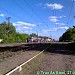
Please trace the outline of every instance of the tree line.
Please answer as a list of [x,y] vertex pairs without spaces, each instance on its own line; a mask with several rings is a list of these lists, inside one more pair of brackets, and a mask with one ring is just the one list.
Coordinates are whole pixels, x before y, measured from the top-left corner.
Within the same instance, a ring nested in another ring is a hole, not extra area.
[[75,41],[75,27],[67,29],[65,33],[63,33],[63,34],[59,39],[59,41]]
[[26,42],[27,38],[28,40],[29,35],[27,34],[23,34],[16,32],[16,29],[15,28],[11,23],[9,28],[8,29],[8,24],[5,22],[4,22],[0,24],[0,39],[3,39],[3,41],[1,42],[6,43],[15,43],[22,42]]

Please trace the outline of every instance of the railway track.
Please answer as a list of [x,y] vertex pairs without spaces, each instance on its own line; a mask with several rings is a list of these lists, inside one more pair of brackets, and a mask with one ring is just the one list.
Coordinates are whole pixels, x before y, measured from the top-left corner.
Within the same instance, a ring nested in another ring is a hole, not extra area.
[[[61,48],[62,49],[66,49],[67,47],[66,48],[67,43],[63,44],[64,43],[54,43],[54,41],[51,45],[51,43],[37,43],[27,44],[23,43],[25,44],[21,43],[23,44],[13,45],[9,46],[11,45],[5,46],[0,46],[0,51],[3,51],[1,52],[8,50],[14,52],[16,52],[20,50],[21,51],[32,51],[30,52],[35,51],[40,51],[40,52],[36,54],[33,56],[32,56],[25,61],[24,60],[21,64],[20,63],[18,67],[18,64],[14,69],[13,67],[11,71],[11,69],[5,72],[3,75],[9,75],[13,72],[18,69],[20,73],[21,69],[22,71],[22,66],[29,62],[38,56],[45,51],[51,52],[54,53],[59,53],[60,50],[61,54],[62,52]],[[59,49],[59,52],[58,50],[56,49]],[[49,49],[48,50],[48,48],[49,48]],[[19,58],[18,57],[18,59],[19,59]]]
[[[45,48],[47,48],[50,44],[49,43],[47,44],[47,43],[37,43],[37,44],[36,43],[33,43],[33,44],[26,44],[25,43],[24,44],[22,43],[22,44],[18,44],[18,45],[5,45],[4,46],[2,45],[2,46],[0,46],[0,52],[14,52],[17,53],[18,51],[22,51],[23,54],[21,54],[21,56],[20,55],[16,55],[16,56],[19,56],[17,57],[18,59],[24,59],[24,60],[22,60],[22,62],[19,60],[19,62],[17,63],[17,64],[14,65],[12,63],[15,63],[13,61],[17,62],[16,60],[17,60],[15,56],[13,56],[14,58],[13,60],[12,57],[11,58],[10,57],[7,58],[8,60],[7,60],[1,63],[0,65],[0,72],[1,72],[1,68],[3,72],[2,72],[2,75],[6,75],[7,72],[9,72],[10,70],[27,61],[29,58],[31,60],[33,58],[37,56],[43,52]],[[11,63],[13,66],[9,66],[8,64],[10,64]],[[7,68],[5,69],[5,66],[7,66]],[[29,54],[27,52],[29,52]],[[23,58],[21,58],[23,56]],[[33,57],[33,56],[35,56]],[[25,59],[25,58],[27,58]],[[20,63],[18,64],[18,63]],[[4,53],[3,53],[4,54]],[[10,58],[10,59],[9,58]],[[31,59],[30,58],[31,58]],[[24,61],[25,60],[25,61]],[[3,64],[2,64],[3,63]],[[5,64],[4,63],[5,63]],[[3,64],[4,64],[4,65]],[[8,65],[8,66],[7,65]],[[4,69],[3,68],[4,68]]]
[[15,44],[6,44],[8,45],[4,44],[0,45],[0,53],[2,50],[2,52],[7,50],[12,51],[24,50],[27,49],[25,50],[37,49],[35,48],[42,50],[43,48],[44,47],[48,45],[50,43],[22,43],[18,44],[19,43]]
[[35,58],[41,54],[47,49],[51,46],[48,46],[48,47],[44,49],[34,56],[28,60],[23,63],[12,70],[8,72],[5,74],[3,75],[9,75],[16,71],[16,70],[20,70],[18,72],[22,71],[22,66],[23,66]]

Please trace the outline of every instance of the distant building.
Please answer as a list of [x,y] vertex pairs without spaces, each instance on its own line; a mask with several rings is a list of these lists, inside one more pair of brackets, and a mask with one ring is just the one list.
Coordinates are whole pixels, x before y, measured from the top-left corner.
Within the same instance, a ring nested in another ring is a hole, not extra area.
[[45,41],[47,42],[51,42],[53,40],[50,38],[46,38]]
[[39,42],[37,43],[44,42],[51,42],[52,40],[52,38],[44,37],[31,37],[29,40],[29,42]]

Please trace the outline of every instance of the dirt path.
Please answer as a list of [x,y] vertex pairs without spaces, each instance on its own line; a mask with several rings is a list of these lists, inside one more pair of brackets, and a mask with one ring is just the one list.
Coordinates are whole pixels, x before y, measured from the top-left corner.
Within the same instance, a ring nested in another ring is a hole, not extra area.
[[[39,71],[40,71],[40,74],[45,74],[45,73],[48,75],[47,73],[49,73],[50,75],[54,75],[53,73],[51,73],[52,70],[55,73],[56,71],[63,72],[61,74],[55,74],[55,75],[75,75],[75,56],[72,55],[63,55],[63,54],[57,54],[57,53],[45,53],[43,54],[43,61],[42,61],[42,64],[40,65],[40,68]],[[46,72],[44,73],[44,72]],[[66,72],[65,72],[66,71]],[[50,72],[50,73],[49,72]]]
[[[32,66],[31,61],[28,65],[32,67],[36,65],[38,61],[42,62],[38,65],[40,66],[36,68],[38,69],[34,70],[35,71],[37,72],[32,72],[35,73],[36,74],[32,74],[34,75],[38,74],[41,75],[39,74],[43,75],[47,74],[45,75],[75,75],[75,56],[73,55],[69,55],[56,53],[44,52],[44,53],[40,55],[41,56],[36,59],[34,59],[36,60],[32,62],[34,63]],[[0,63],[0,73],[4,74],[5,73],[9,71],[11,69],[12,69],[17,66],[28,60],[28,59],[32,57],[38,53],[40,52],[38,51],[25,51],[27,52],[23,52],[19,55],[16,55],[12,57],[10,57],[10,58],[5,60],[5,61]],[[31,70],[32,71],[31,68],[27,70],[30,70],[28,72]],[[30,73],[32,73],[31,71],[28,75],[31,75]],[[56,71],[60,73],[58,73],[56,74]],[[53,74],[54,72],[55,74]],[[28,74],[24,74],[26,75]],[[38,60],[39,59],[41,60]]]
[[38,51],[24,51],[26,52],[22,52],[17,55],[11,57],[6,59],[2,62],[0,62],[0,75],[2,75],[6,73],[12,69],[16,67],[29,59],[38,53],[40,52]]

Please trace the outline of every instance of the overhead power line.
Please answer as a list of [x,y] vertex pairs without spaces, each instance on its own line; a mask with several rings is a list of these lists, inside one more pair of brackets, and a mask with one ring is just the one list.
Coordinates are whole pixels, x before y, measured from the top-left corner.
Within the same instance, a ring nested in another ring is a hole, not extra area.
[[[35,15],[41,22],[42,23],[44,23],[46,27],[47,26],[49,29],[48,23],[51,23],[49,22],[44,22],[39,15],[33,8],[32,6],[34,6],[27,2],[29,1],[25,0],[24,0],[24,3],[26,3]],[[40,27],[40,25],[38,25],[38,27],[41,31],[42,29]]]
[[[73,9],[74,8],[74,5],[72,1],[72,5],[70,9],[70,11],[68,16],[67,25],[69,25],[69,23],[71,23],[73,19],[73,18],[71,19],[71,15],[72,15]],[[72,16],[72,17],[74,17]]]
[[26,15],[33,19],[36,23],[38,23],[36,19],[31,15],[29,15],[26,11],[17,1],[13,0],[12,0],[19,8],[22,12],[26,13]]
[[[24,0],[24,3],[26,3],[35,15],[38,19],[39,17],[39,20],[43,22],[41,18],[33,8],[28,2]],[[39,30],[41,31],[42,29],[41,30],[40,25],[38,25]]]
[[74,10],[74,17],[73,15],[74,21],[74,26],[75,24],[75,0],[73,0]]
[[[31,18],[38,24],[38,22],[34,17],[33,15],[29,15],[23,7],[23,6],[20,5],[17,1],[13,0],[13,1],[19,8],[22,12],[26,13],[26,15],[27,15]],[[38,27],[39,29],[41,28],[39,27]],[[38,26],[38,25],[37,24],[37,26]],[[37,31],[38,33],[38,30]]]
[[9,38],[10,30],[10,18],[12,17],[7,17],[6,19],[8,22],[8,36]]
[[0,7],[0,9],[8,14],[12,15],[17,21],[17,18],[20,19],[24,20],[24,18],[20,16],[18,16],[18,15],[13,13],[2,7]]
[[36,16],[37,17],[40,19],[41,22],[43,20],[41,18],[38,14],[29,3],[25,0],[24,1],[29,7],[29,9],[30,7],[32,11]]

